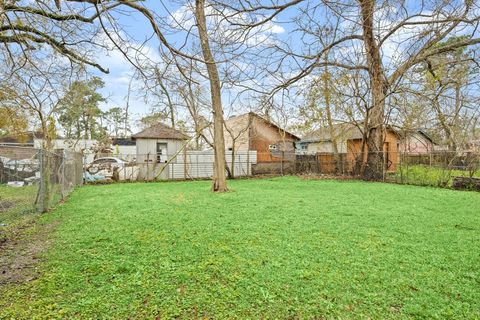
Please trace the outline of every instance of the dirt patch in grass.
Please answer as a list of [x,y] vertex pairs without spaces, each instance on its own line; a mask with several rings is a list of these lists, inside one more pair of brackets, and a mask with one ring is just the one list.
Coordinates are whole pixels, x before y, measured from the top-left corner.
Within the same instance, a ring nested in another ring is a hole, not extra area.
[[298,176],[301,177],[299,178],[306,180],[361,180],[361,178],[359,177],[348,175],[343,175],[323,174],[303,174]]
[[12,284],[20,284],[34,280],[38,277],[38,270],[37,266],[42,254],[48,247],[50,243],[49,236],[57,223],[41,224],[34,219],[30,219],[22,224],[11,227],[0,227],[0,287]]
[[14,202],[12,201],[4,200],[0,200],[0,213],[6,211],[11,208],[14,207]]

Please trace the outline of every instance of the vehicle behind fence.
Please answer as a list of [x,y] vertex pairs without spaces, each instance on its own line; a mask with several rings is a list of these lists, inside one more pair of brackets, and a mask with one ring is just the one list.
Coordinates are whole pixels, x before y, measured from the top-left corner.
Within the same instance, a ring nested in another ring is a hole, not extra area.
[[[186,180],[208,178],[212,177],[214,170],[214,153],[212,150],[200,151],[194,151],[190,150],[171,155],[167,154],[138,154],[134,156],[123,154],[103,154],[97,155],[95,160],[85,165],[86,173],[85,179],[92,182],[99,180],[130,181],[180,180]],[[252,166],[257,163],[256,151],[238,151],[233,154],[230,152],[226,152],[226,161],[228,172],[230,177],[243,177],[252,175]]]
[[58,150],[51,152],[44,150],[28,147],[0,146],[0,223],[14,218],[26,212],[35,210],[41,212],[45,211],[63,199],[77,186],[81,185],[83,181],[83,170],[81,154],[64,150]]

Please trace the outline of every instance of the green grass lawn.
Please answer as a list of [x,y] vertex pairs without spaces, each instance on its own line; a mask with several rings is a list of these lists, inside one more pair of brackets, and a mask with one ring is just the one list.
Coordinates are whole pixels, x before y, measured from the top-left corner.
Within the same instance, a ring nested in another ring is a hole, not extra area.
[[52,245],[40,266],[43,275],[23,286],[7,286],[0,294],[0,318],[154,319],[183,318],[334,318],[338,319],[433,318],[479,319],[480,312],[480,194],[433,188],[356,181],[304,180],[293,177],[231,181],[229,194],[211,194],[208,182],[133,183],[83,187],[74,192],[67,202],[41,219],[42,224],[57,223],[51,237]]
[[399,183],[427,186],[451,187],[453,182],[453,178],[457,176],[468,177],[480,177],[480,169],[474,172],[470,172],[467,170],[455,170],[423,165],[401,165],[398,169],[389,179],[393,180]]

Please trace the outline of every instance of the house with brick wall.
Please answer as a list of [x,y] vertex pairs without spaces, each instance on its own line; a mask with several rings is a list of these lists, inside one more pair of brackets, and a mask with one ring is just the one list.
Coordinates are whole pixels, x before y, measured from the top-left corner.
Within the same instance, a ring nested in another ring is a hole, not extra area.
[[257,163],[272,162],[277,162],[282,161],[282,157],[294,157],[295,151],[295,144],[300,138],[280,127],[272,121],[268,120],[253,112],[249,112],[241,115],[231,117],[225,121],[224,133],[225,145],[228,151],[242,151],[253,150],[257,151]]

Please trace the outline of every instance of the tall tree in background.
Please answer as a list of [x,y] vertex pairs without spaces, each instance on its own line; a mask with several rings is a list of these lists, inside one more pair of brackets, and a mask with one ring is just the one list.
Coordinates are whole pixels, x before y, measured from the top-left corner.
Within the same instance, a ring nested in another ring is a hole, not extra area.
[[161,123],[165,123],[168,119],[168,116],[161,112],[157,112],[153,111],[148,114],[149,115],[144,116],[139,120],[139,124],[141,128],[147,128],[161,122]]
[[116,137],[126,137],[125,133],[125,123],[128,122],[128,114],[126,109],[119,107],[113,107],[106,111],[102,115],[105,119],[109,135]]
[[4,90],[9,90],[0,85],[1,94],[0,92],[0,136],[6,135],[10,135],[18,138],[19,142],[26,142],[27,138],[26,134],[28,129],[28,117],[24,110],[19,109],[15,106],[9,105],[8,101],[5,101],[8,99],[6,95]]
[[104,135],[104,129],[99,123],[102,113],[99,107],[99,103],[105,101],[101,94],[96,91],[100,89],[104,86],[104,82],[97,76],[85,81],[76,81],[72,83],[63,98],[60,100],[58,112],[59,116],[59,122],[65,130],[66,138],[71,139],[94,139]]
[[[439,128],[450,151],[455,151],[460,147],[465,144],[467,128],[471,129],[475,118],[479,116],[478,100],[479,96],[476,90],[471,90],[478,84],[479,68],[475,63],[472,52],[463,47],[454,50],[446,52],[430,58],[425,61],[422,75],[423,93],[432,108],[432,110]],[[465,37],[452,37],[446,41],[438,44],[437,47],[447,46],[458,41],[463,41]]]

